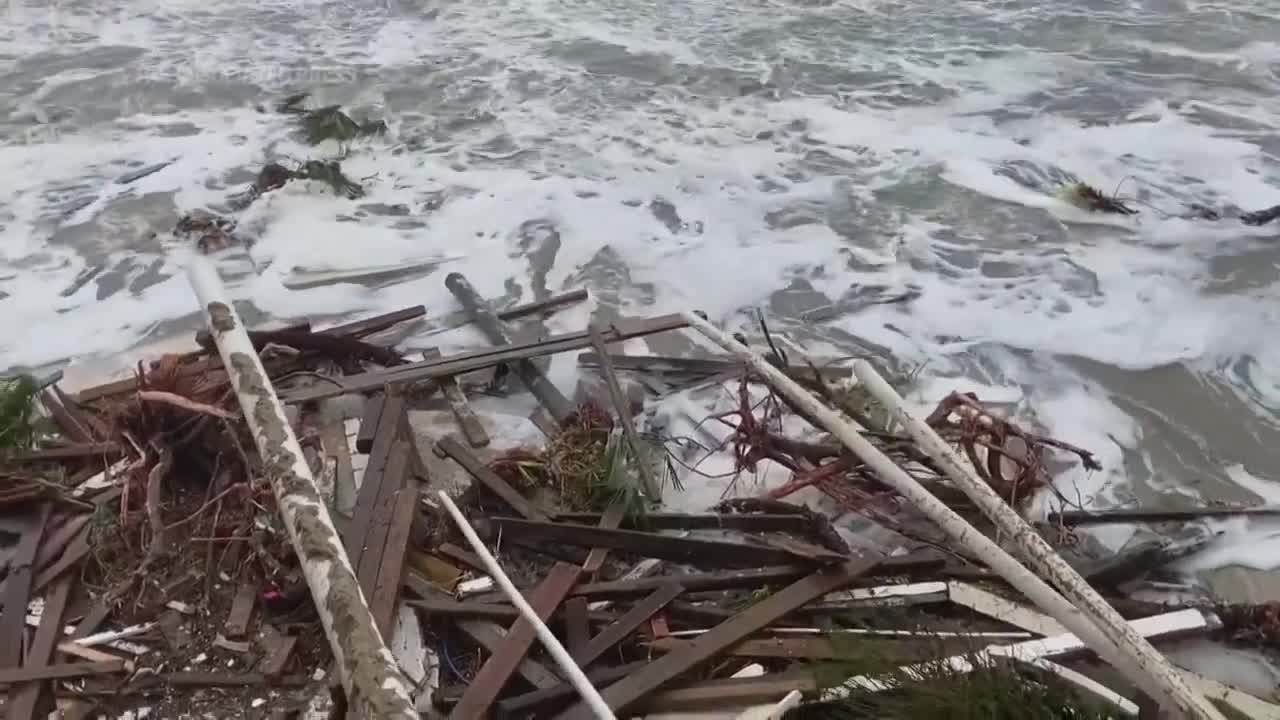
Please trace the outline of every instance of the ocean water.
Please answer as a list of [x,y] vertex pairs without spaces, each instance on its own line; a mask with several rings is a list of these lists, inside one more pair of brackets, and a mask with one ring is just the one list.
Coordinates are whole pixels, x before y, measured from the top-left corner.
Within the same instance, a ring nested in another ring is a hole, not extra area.
[[[1096,452],[1105,469],[1091,474],[1064,463],[1056,483],[1066,494],[1096,506],[1199,501],[1280,502],[1280,305],[1280,227],[1187,219],[1189,205],[1255,210],[1280,202],[1280,1],[989,1],[861,0],[467,0],[289,0],[0,0],[0,369],[42,369],[131,357],[124,351],[195,328],[196,302],[181,271],[195,249],[169,233],[179,216],[199,209],[233,215],[254,245],[215,256],[232,291],[254,320],[345,316],[425,303],[434,313],[454,310],[443,271],[462,271],[485,295],[525,301],[573,287],[590,288],[594,304],[549,320],[551,331],[579,329],[589,316],[650,315],[696,307],[731,328],[751,329],[753,308],[765,309],[774,329],[815,356],[871,352],[923,370],[914,401],[926,408],[954,388],[973,388],[1056,436]],[[273,104],[300,90],[312,92],[311,105],[341,104],[355,116],[385,119],[390,133],[343,147],[308,147]],[[263,163],[337,158],[368,194],[340,200],[318,185],[295,183],[233,213],[227,199],[245,189]],[[1181,565],[1189,573],[1233,566],[1270,571],[1280,563],[1280,522],[1219,523],[1215,545]],[[399,282],[298,287],[293,273],[440,260],[439,271]],[[1129,218],[1083,214],[1055,198],[1063,184],[1079,179],[1128,199],[1142,214]],[[1120,545],[1132,528],[1099,529],[1103,542]],[[556,378],[570,382],[572,357],[558,360]],[[164,168],[136,180],[129,174],[164,163]]]

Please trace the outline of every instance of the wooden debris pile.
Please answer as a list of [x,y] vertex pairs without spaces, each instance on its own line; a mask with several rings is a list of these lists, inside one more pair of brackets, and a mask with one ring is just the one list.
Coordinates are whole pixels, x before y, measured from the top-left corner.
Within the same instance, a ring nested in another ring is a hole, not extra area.
[[[813,413],[773,393],[757,371],[732,358],[672,358],[611,353],[609,344],[686,327],[697,318],[679,315],[627,320],[523,342],[513,323],[585,299],[581,291],[499,310],[456,273],[445,280],[461,309],[434,322],[441,330],[472,323],[493,345],[456,354],[398,349],[387,335],[426,337],[422,306],[321,330],[308,322],[247,333],[281,399],[294,411],[290,419],[377,629],[426,716],[457,718],[593,718],[558,657],[537,640],[545,624],[617,717],[655,717],[674,711],[706,717],[930,717],[921,708],[944,706],[948,717],[1094,718],[1138,715],[1141,693],[1112,690],[1089,675],[1090,645],[1024,602],[982,558],[951,544],[865,463],[826,434]],[[8,688],[3,711],[9,718],[110,716],[149,711],[160,717],[341,717],[348,714],[332,653],[309,589],[213,336],[201,331],[191,352],[140,364],[132,377],[68,394],[57,384],[16,384],[13,416],[27,423],[7,443],[0,467],[0,526],[8,535],[0,596],[0,683]],[[709,419],[729,430],[723,447],[743,473],[768,460],[791,471],[791,481],[769,492],[748,492],[692,514],[662,508],[663,494],[700,479],[663,440],[641,427],[621,373],[670,389],[717,382],[737,390],[734,410]],[[1093,464],[1091,454],[1003,419],[971,395],[951,395],[926,422],[962,452],[980,478],[1012,507],[1051,483],[1042,454],[1061,449]],[[994,538],[998,533],[947,479],[948,471],[836,367],[792,366],[765,331],[773,364],[862,428],[860,435]],[[468,398],[509,396],[522,388],[535,397],[545,442],[511,448]],[[1210,608],[1142,608],[1127,614],[1134,634],[1160,642],[1224,629]],[[806,486],[895,532],[872,542],[810,508],[787,500]],[[604,387],[568,399],[537,360],[573,350],[581,366],[598,369]],[[1280,706],[1183,671],[1193,689],[1249,716],[1280,718]],[[1251,642],[1273,637],[1274,611],[1233,614],[1232,635]],[[412,414],[438,401],[456,421],[456,433],[417,426]],[[1126,572],[1113,568],[1084,576],[1110,598]],[[519,587],[532,618],[500,590],[498,575]],[[442,507],[442,489],[464,507],[465,523]],[[813,425],[804,436],[782,431],[797,417]],[[470,543],[463,526],[478,531],[484,546]],[[460,493],[449,475],[470,481]],[[497,556],[497,574],[480,551]]]

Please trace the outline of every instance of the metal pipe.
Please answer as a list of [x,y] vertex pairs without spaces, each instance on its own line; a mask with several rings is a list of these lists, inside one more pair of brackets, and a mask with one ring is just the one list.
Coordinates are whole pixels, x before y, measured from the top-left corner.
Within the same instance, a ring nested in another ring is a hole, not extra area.
[[198,256],[188,268],[189,280],[203,308],[208,325],[262,459],[263,471],[272,488],[279,510],[333,652],[350,708],[356,717],[418,720],[408,684],[377,628],[348,557],[284,410],[244,327],[212,266]]
[[690,326],[746,363],[774,388],[819,422],[871,468],[881,480],[893,488],[933,521],[955,542],[983,560],[1015,588],[1031,599],[1146,692],[1154,697],[1166,698],[1195,718],[1206,720],[1225,720],[1222,715],[1205,700],[1195,695],[1180,679],[1157,676],[1134,648],[1128,647],[1123,651],[1085,615],[1041,578],[1029,570],[932,494],[871,443],[845,418],[824,404],[760,356],[702,318],[686,311],[683,316]]

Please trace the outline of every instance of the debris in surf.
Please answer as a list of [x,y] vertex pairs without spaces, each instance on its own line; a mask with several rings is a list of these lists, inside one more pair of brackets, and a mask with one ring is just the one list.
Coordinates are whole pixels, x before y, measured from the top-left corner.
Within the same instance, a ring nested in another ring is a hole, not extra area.
[[233,247],[250,247],[249,243],[235,234],[236,223],[229,219],[214,215],[204,214],[191,214],[181,217],[174,228],[174,236],[189,242],[194,238],[194,244],[201,253],[208,254],[215,253]]
[[1280,205],[1277,205],[1264,210],[1242,214],[1241,221],[1249,225],[1258,226],[1272,222],[1280,217]]
[[1062,199],[1075,206],[1088,211],[1127,215],[1137,215],[1138,211],[1129,207],[1114,197],[1107,197],[1095,188],[1083,182],[1075,182],[1062,189],[1059,194]]
[[388,128],[384,121],[368,121],[359,124],[342,111],[339,106],[329,106],[306,112],[301,119],[307,142],[312,145],[317,145],[328,140],[334,140],[340,143],[348,142],[359,137],[385,134]]

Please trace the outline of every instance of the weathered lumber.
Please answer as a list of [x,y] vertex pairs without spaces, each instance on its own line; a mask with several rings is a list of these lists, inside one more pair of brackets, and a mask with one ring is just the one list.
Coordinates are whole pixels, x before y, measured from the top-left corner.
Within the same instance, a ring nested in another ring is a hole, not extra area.
[[120,444],[113,442],[98,442],[96,443],[81,443],[58,447],[46,448],[24,452],[15,453],[6,458],[14,462],[28,463],[91,457],[110,456],[119,454],[121,450]]
[[68,679],[90,675],[121,672],[125,669],[125,660],[94,662],[31,666],[19,668],[8,668],[0,669],[0,685],[10,685],[20,683],[38,681]]
[[[374,602],[376,583],[383,563],[387,540],[395,511],[395,500],[404,484],[409,463],[409,455],[412,451],[409,442],[397,439],[391,449],[388,461],[382,474],[379,492],[375,500],[375,506],[363,544],[357,571],[357,575],[362,590],[368,599],[376,622],[382,620],[374,610]],[[391,621],[389,615],[385,621]],[[403,563],[403,552],[400,556]]]
[[405,563],[409,548],[413,522],[418,505],[419,489],[417,480],[410,480],[394,495],[391,521],[381,554],[382,558],[370,603],[371,611],[381,631],[388,637],[392,631]]
[[[442,392],[461,431],[471,447],[478,448],[488,446],[490,439],[479,418],[473,410],[458,377],[439,378]],[[424,360],[434,360],[443,357],[438,349],[433,348],[422,353]]]
[[[47,666],[53,658],[54,648],[62,634],[62,620],[75,579],[71,574],[60,577],[46,597],[39,625],[26,656],[24,666],[29,667]],[[44,686],[42,682],[35,681],[10,690],[6,711],[7,720],[32,720]]]
[[[647,512],[642,514],[624,518],[618,527],[623,529],[664,530],[705,530],[710,529],[737,530],[753,532],[787,532],[802,534],[812,530],[812,524],[805,516],[797,514],[692,514],[661,512]],[[565,512],[556,514],[553,519],[557,522],[585,525],[599,524],[602,514],[595,513]]]
[[[579,332],[554,336],[544,340],[509,345],[400,366],[391,369],[333,378],[334,382],[286,392],[281,397],[282,401],[292,404],[308,402],[351,393],[362,393],[393,385],[451,376],[530,358],[570,351],[588,346],[590,342],[588,332]],[[605,334],[605,340],[612,342],[678,329],[687,326],[687,321],[680,315],[667,315],[649,319],[616,322]]]
[[[619,502],[613,502],[607,507],[605,512],[598,518],[597,527],[603,529],[618,529],[625,517],[625,506]],[[582,566],[584,575],[591,578],[597,574],[607,558],[609,551],[607,547],[596,546],[591,548]]]
[[1261,506],[1219,507],[1211,506],[1198,508],[1178,509],[1112,509],[1092,511],[1083,511],[1075,510],[1050,513],[1047,518],[1047,522],[1055,525],[1059,523],[1072,526],[1117,523],[1149,523],[1179,521],[1191,521],[1206,518],[1248,516],[1271,516],[1280,515],[1280,506]]
[[366,400],[356,437],[356,452],[363,454],[371,453],[375,437],[379,429],[379,421],[382,416],[387,397],[383,394],[377,394]]
[[[456,621],[456,625],[492,656],[504,651],[504,643],[507,633],[503,628],[491,621],[473,619]],[[543,664],[526,656],[517,666],[516,673],[536,688],[544,689],[558,685],[561,681],[559,677]]]
[[598,327],[592,326],[588,331],[591,342],[599,356],[600,368],[603,372],[611,401],[623,430],[624,437],[631,451],[633,463],[641,481],[643,490],[652,501],[660,501],[662,489],[654,475],[644,444],[636,431],[628,401],[610,361],[603,335]]
[[[515,305],[495,312],[500,320],[509,321],[537,314],[548,315],[561,307],[585,300],[588,296],[588,292],[585,288],[551,296],[540,301]],[[426,335],[432,335],[453,330],[470,325],[473,321],[469,313],[465,309],[447,314],[438,320],[441,326],[432,330]]]
[[231,608],[228,614],[228,618],[224,626],[224,631],[227,638],[241,638],[247,634],[252,615],[257,599],[257,589],[252,583],[242,583],[233,599]]
[[[710,375],[745,371],[746,367],[741,361],[731,358],[693,358],[662,356],[649,356],[603,353],[597,349],[593,352],[583,352],[576,357],[578,365],[584,367],[602,367],[607,360],[616,370],[658,373],[698,375]],[[814,360],[818,375],[825,380],[840,380],[848,377],[850,373],[849,367],[830,367],[825,361]],[[794,379],[808,381],[814,379],[814,370],[806,366],[788,367],[785,372]]]
[[757,567],[763,564],[777,564],[801,562],[839,562],[844,556],[823,550],[817,558],[785,548],[728,541],[665,535],[638,531],[533,521],[514,518],[494,517],[487,521],[506,536],[585,547],[601,547],[657,558],[703,566],[736,567]]
[[661,610],[684,590],[678,583],[668,583],[634,605],[628,612],[605,628],[588,642],[580,651],[572,652],[573,658],[580,666],[588,666],[603,654],[622,641],[655,614]]
[[548,519],[548,515],[513,488],[509,484],[483,463],[469,450],[456,440],[447,436],[438,441],[436,447],[447,456],[459,464],[474,478],[480,482],[490,491],[523,517],[530,520],[543,521]]
[[[536,632],[532,624],[522,617],[513,624],[505,639],[501,651],[492,655],[476,674],[463,697],[449,715],[450,720],[479,720],[484,717],[535,640]],[[564,599],[579,577],[580,568],[566,563],[557,563],[530,596],[529,603],[543,623],[551,615]]]
[[21,660],[22,636],[24,631],[25,613],[32,591],[34,561],[50,512],[50,507],[43,503],[37,510],[34,518],[29,519],[17,545],[4,586],[0,616],[0,668],[10,668],[18,666]]
[[[837,659],[848,656],[849,650],[848,646],[838,647],[827,637],[771,637],[745,640],[727,649],[725,654],[737,657],[827,660]],[[648,648],[661,652],[672,652],[684,648],[690,641],[672,637],[654,639],[646,644]]]
[[584,663],[579,659],[580,653],[586,648],[590,640],[590,626],[589,622],[587,600],[582,597],[572,597],[565,601],[563,609],[563,620],[565,631],[566,647],[580,666]]
[[422,304],[359,320],[316,331],[316,335],[341,336],[357,338],[372,334],[389,328],[397,324],[425,315],[426,309]]
[[485,569],[482,560],[474,553],[458,546],[452,543],[443,543],[434,550],[435,553],[461,563],[469,568],[478,572],[484,573]]
[[393,392],[386,400],[383,410],[380,414],[374,435],[375,441],[370,449],[368,462],[360,486],[352,518],[342,538],[353,566],[357,567],[364,548],[364,542],[376,509],[387,465],[390,459],[392,449],[396,442],[405,416],[403,394]]
[[[534,710],[545,710],[564,705],[578,694],[571,684],[566,682],[553,687],[510,697],[499,701],[495,707],[495,716],[502,720],[519,720],[530,717]],[[587,678],[597,685],[614,682],[644,667],[648,663],[641,661],[610,668],[598,668],[587,672]]]
[[[882,559],[879,553],[870,553],[847,562],[838,567],[816,572],[761,600],[733,618],[718,625],[681,650],[664,656],[648,665],[643,669],[606,688],[601,694],[611,709],[625,711],[642,698],[725,651],[731,646],[805,604],[827,593],[846,587]],[[590,720],[593,715],[585,703],[578,703],[558,716],[562,720]]]
[[572,595],[599,599],[604,598],[619,599],[649,594],[670,582],[677,582],[688,592],[695,592],[740,589],[752,589],[774,584],[790,583],[807,575],[812,569],[795,565],[784,565],[746,570],[706,573],[687,573],[627,580],[607,581],[581,584],[574,589]]
[[731,707],[773,701],[793,690],[808,694],[818,691],[818,680],[810,670],[801,669],[786,672],[769,674],[757,677],[715,679],[655,693],[640,700],[636,705],[637,709],[650,713],[669,712],[690,712],[700,710],[713,710],[727,706]]
[[262,629],[264,637],[263,647],[264,655],[260,663],[259,670],[268,677],[275,677],[282,674],[290,658],[298,639],[296,636],[284,634],[270,625],[264,624]]
[[69,545],[79,536],[92,517],[86,513],[71,516],[54,529],[50,529],[53,522],[46,529],[46,537],[42,539],[33,564],[38,576],[41,571],[45,570],[60,558]]
[[[449,273],[445,280],[446,286],[467,312],[484,335],[495,345],[510,345],[512,341],[508,330],[481,295],[476,291],[461,273]],[[528,359],[519,359],[509,364],[512,371],[557,422],[564,422],[574,411],[574,407],[537,366]]]

